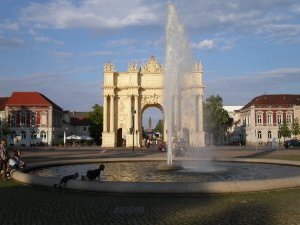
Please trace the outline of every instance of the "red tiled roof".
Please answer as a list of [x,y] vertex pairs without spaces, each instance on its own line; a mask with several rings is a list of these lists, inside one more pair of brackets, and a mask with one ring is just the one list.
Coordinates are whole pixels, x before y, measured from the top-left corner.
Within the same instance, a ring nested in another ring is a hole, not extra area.
[[245,109],[251,106],[271,106],[269,105],[276,106],[280,106],[284,107],[287,106],[300,105],[300,95],[281,94],[276,94],[278,95],[263,95],[256,97],[249,102],[249,103],[245,105],[242,109]]
[[87,126],[91,125],[91,123],[89,119],[85,118],[79,119],[80,118],[76,118],[72,117],[74,118],[70,118],[70,122],[72,125],[79,126]]
[[0,111],[4,111],[5,110],[5,106],[7,102],[9,99],[9,97],[0,97]]
[[57,109],[62,110],[61,108],[45,96],[43,94],[36,92],[13,92],[6,104],[8,106],[52,106]]
[[89,126],[91,123],[87,116],[88,116],[88,112],[76,112],[74,111],[69,113],[71,118],[70,119],[70,123],[76,126]]

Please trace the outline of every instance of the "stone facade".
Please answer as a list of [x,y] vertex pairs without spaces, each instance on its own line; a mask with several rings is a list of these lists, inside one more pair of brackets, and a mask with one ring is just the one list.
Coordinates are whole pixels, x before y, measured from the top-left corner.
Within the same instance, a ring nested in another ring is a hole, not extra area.
[[59,142],[62,131],[62,118],[63,114],[62,109],[46,97],[38,92],[14,92],[6,103],[4,112],[10,131],[10,136],[6,138],[9,145],[20,146],[41,145],[39,144],[51,145]]
[[297,117],[300,122],[300,95],[265,95],[259,96],[255,98],[250,102],[246,105],[238,112],[240,117],[240,126],[244,128],[244,132],[243,137],[247,145],[265,145],[269,143],[274,139],[278,143],[282,143],[283,139],[278,132],[280,126],[284,123],[290,124],[290,127]]
[[[163,95],[164,73],[164,66],[158,63],[155,57],[151,56],[147,63],[143,65],[139,68],[136,63],[130,63],[127,72],[116,72],[114,65],[110,61],[104,65],[103,105],[103,123],[102,146],[105,147],[111,147],[120,146],[126,139],[126,146],[141,146],[142,134],[142,113],[149,107],[158,107],[163,113]],[[201,122],[199,123],[203,124],[202,105],[203,97],[202,68],[198,62],[195,67],[195,71],[194,75],[197,76],[199,84],[199,91],[198,101],[200,113],[199,117]],[[191,140],[199,138],[197,135],[199,133],[203,134],[203,140],[202,144],[204,145],[203,125],[198,126],[198,133],[192,132],[190,133],[196,137],[192,137]],[[166,125],[165,123],[164,139],[166,140]]]

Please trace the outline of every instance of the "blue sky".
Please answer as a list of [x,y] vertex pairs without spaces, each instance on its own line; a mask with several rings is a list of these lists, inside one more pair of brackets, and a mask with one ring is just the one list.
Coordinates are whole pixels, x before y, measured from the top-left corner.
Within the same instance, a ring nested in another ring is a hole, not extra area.
[[[165,43],[165,28],[167,13],[167,1],[157,0],[91,0],[81,1],[51,0],[28,1],[12,0],[0,0],[0,96],[8,96],[14,91],[40,91],[66,110],[87,111],[96,103],[102,105],[103,64],[107,61],[112,61],[118,71],[127,71],[128,62],[136,61],[140,64],[146,62],[151,55],[155,55],[160,62],[164,64]],[[195,59],[201,60],[204,68],[205,97],[218,94],[222,96],[225,105],[244,105],[254,97],[266,93],[272,94],[281,93],[300,94],[300,2],[295,0],[230,0],[226,1],[216,0],[190,0],[188,1],[174,1],[192,47]]]

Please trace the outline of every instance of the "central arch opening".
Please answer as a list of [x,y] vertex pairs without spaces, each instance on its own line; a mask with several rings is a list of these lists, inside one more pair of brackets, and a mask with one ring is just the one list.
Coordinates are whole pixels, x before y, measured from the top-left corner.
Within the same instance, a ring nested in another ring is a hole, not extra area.
[[142,126],[142,143],[141,141],[142,146],[146,146],[148,148],[156,148],[157,146],[158,145],[164,141],[164,119],[163,108],[161,105],[157,104],[152,104],[154,105],[146,105],[142,110],[141,122]]

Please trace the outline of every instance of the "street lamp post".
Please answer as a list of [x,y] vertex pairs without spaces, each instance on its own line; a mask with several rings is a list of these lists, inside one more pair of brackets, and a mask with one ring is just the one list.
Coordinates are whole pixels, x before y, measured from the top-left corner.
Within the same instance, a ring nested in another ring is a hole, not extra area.
[[64,131],[64,135],[63,140],[64,138],[63,142],[64,140],[64,147],[66,147],[66,138],[68,134],[67,131],[68,131],[68,127],[65,127]]
[[134,152],[135,151],[134,148],[134,143],[135,129],[135,117],[134,119],[136,111],[137,110],[133,110],[132,117],[132,122],[133,126],[132,130],[133,140],[133,144],[132,151]]

